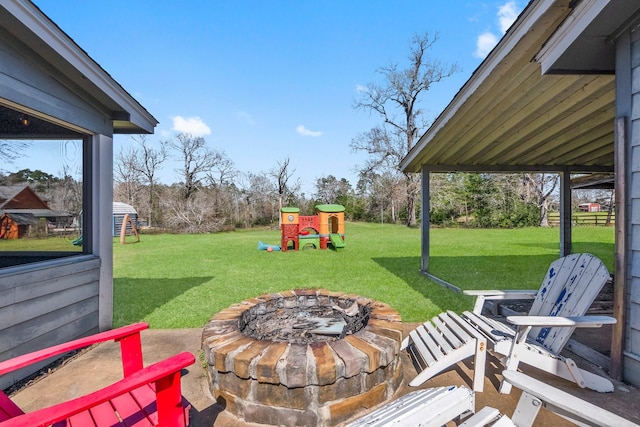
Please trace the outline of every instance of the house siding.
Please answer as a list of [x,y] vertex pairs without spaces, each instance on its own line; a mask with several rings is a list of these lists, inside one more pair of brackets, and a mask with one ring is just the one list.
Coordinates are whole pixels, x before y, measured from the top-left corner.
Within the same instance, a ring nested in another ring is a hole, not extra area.
[[629,239],[628,250],[630,265],[628,272],[627,291],[626,323],[623,368],[624,380],[640,387],[640,41],[637,36],[631,35],[630,41],[631,79],[631,111],[628,130],[628,149],[627,154],[630,180],[628,189],[629,201],[627,208],[629,213],[629,226],[628,231]]
[[43,61],[20,41],[0,27],[0,97],[21,105],[27,106],[39,112],[62,121],[96,133],[110,134],[113,130],[111,120],[107,112],[99,112],[89,103],[69,90],[62,84],[67,78],[62,74]]
[[[81,337],[98,331],[100,259],[90,255],[85,255],[4,269],[0,270],[0,360],[6,360],[16,356]],[[5,388],[42,368],[47,362],[0,377],[0,387]]]

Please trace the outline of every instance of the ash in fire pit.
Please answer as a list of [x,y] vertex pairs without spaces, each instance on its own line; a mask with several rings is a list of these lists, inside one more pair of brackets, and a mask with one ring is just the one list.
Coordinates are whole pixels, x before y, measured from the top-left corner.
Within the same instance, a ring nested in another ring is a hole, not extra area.
[[344,422],[363,410],[380,404],[391,398],[402,381],[402,368],[399,355],[403,329],[399,314],[386,304],[366,298],[321,290],[300,289],[255,297],[232,306],[216,314],[204,328],[202,343],[212,395],[225,404],[225,410],[242,420],[252,423],[283,426],[334,426]]
[[356,332],[366,326],[371,310],[370,304],[360,306],[355,299],[349,299],[327,296],[317,301],[317,296],[310,301],[305,297],[292,296],[288,298],[283,298],[276,310],[269,312],[267,308],[268,302],[258,304],[243,313],[240,325],[240,331],[244,334],[260,340],[266,340],[304,344],[322,341],[334,341]]

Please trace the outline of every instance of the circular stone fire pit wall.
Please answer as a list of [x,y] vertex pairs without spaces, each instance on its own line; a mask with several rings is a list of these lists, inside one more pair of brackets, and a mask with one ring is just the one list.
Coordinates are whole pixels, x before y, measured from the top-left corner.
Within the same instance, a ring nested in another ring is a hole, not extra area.
[[[389,400],[402,382],[402,367],[399,354],[402,337],[402,327],[400,315],[386,304],[358,296],[319,290],[304,289],[264,295],[241,302],[217,313],[204,328],[202,342],[211,392],[217,400],[225,405],[225,409],[246,422],[273,425],[296,426],[333,426],[345,421],[361,411]],[[308,319],[320,319],[333,316],[342,327],[330,324],[319,327]],[[282,326],[277,328],[262,326],[275,323]]]

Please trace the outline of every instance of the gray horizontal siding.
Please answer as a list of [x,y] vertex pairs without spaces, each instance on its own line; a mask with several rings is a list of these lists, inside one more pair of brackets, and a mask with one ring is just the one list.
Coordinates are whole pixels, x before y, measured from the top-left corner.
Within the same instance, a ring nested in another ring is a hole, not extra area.
[[46,115],[53,117],[96,133],[111,134],[113,130],[110,113],[97,111],[95,107],[68,89],[74,86],[64,74],[50,66],[31,50],[24,47],[23,43],[0,27],[0,96],[19,105],[27,105],[31,108]]
[[[98,331],[98,319],[100,260],[96,256],[85,255],[0,270],[0,360],[6,360],[19,355],[44,348],[94,333]],[[47,364],[43,363],[0,377],[0,387],[5,388],[36,371]]]
[[625,347],[623,365],[623,374],[624,380],[636,386],[640,386],[640,41],[635,40],[631,44],[631,120],[629,130],[629,146],[627,154],[630,173],[628,217],[629,248],[628,257],[630,262],[629,277],[627,281],[627,298],[625,334]]

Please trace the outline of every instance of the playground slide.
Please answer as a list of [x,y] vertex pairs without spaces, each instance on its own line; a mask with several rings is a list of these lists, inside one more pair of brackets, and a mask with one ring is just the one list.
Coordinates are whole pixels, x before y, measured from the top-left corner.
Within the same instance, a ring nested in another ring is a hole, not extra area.
[[345,243],[342,239],[340,235],[341,234],[333,233],[329,236],[331,242],[335,249],[340,249],[345,247]]

